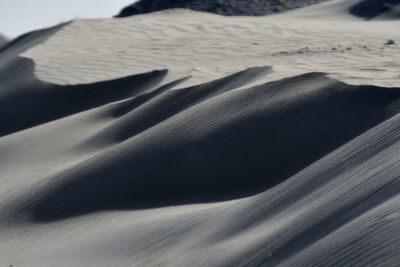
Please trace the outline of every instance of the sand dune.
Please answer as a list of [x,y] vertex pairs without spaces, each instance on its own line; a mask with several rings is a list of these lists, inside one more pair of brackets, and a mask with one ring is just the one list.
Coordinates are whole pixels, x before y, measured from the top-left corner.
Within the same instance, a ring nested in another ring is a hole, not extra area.
[[172,10],[120,19],[80,20],[23,35],[0,49],[0,266],[397,266],[400,261],[400,208],[399,189],[400,105],[398,21],[375,15],[369,17],[352,15],[352,7],[377,2],[337,0],[266,17],[229,17],[185,10]]
[[188,76],[193,76],[184,83],[189,86],[211,81],[254,66],[272,66],[274,71],[261,82],[266,82],[313,72],[329,73],[330,77],[352,84],[369,84],[386,87],[397,87],[400,49],[398,45],[385,45],[386,41],[398,39],[399,20],[369,21],[351,15],[349,9],[356,1],[350,2],[339,0],[267,17],[228,17],[212,14],[181,9],[158,12],[121,19],[107,20],[78,20],[61,28],[43,44],[28,49],[20,55],[32,59],[36,62],[35,74],[39,79],[47,82],[66,85],[98,82],[150,71],[168,69],[168,74],[164,82],[168,82]]
[[382,1],[368,0],[363,0],[365,1],[360,1],[355,4],[350,10],[351,13],[357,16],[363,17],[367,19],[372,19],[382,14],[388,13],[387,15],[391,16],[395,18],[399,18],[400,16],[400,12],[396,11],[396,5],[400,5],[400,1],[396,0],[386,0]]
[[[21,58],[6,69],[6,72],[12,72],[14,76],[9,77],[4,75],[6,81],[2,81],[3,87],[2,97],[0,101],[0,122],[3,126],[0,135],[8,134],[50,121],[85,110],[127,97],[132,97],[151,86],[158,83],[161,78],[165,75],[167,71],[153,71],[148,73],[136,75],[115,80],[84,85],[70,86],[60,86],[48,84],[34,79],[31,75],[33,71],[33,64],[31,60]],[[15,76],[24,78],[21,83],[14,84]],[[115,88],[112,92],[108,88]],[[135,88],[131,87],[134,83]]]

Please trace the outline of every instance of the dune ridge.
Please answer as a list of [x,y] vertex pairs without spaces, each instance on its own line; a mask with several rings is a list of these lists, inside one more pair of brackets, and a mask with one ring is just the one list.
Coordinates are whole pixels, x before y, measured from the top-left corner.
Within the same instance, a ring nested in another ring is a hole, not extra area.
[[[169,229],[178,243],[154,247],[158,240],[152,229],[141,223],[134,227],[143,234],[134,234],[129,241],[119,235],[119,230],[101,241],[101,246],[82,243],[96,251],[101,251],[130,242],[129,250],[105,253],[137,265],[146,264],[154,265],[162,263],[184,266],[195,261],[202,265],[277,265],[342,264],[350,266],[361,258],[367,263],[383,260],[396,263],[396,254],[371,254],[371,243],[378,245],[384,237],[375,239],[376,234],[389,236],[396,232],[396,217],[392,215],[397,192],[397,158],[392,156],[397,150],[399,133],[398,122],[400,88],[349,85],[327,77],[322,73],[311,73],[249,87],[242,86],[270,73],[270,67],[257,67],[208,83],[186,88],[179,88],[179,81],[166,86],[144,87],[134,79],[131,83],[131,92],[139,92],[135,87],[144,88],[136,95],[127,94],[121,99],[112,98],[96,107],[88,105],[88,110],[70,109],[77,113],[0,137],[1,167],[17,166],[16,161],[29,161],[38,151],[28,149],[31,139],[41,135],[41,131],[49,131],[56,135],[47,139],[63,140],[69,132],[61,132],[56,128],[77,123],[85,116],[99,123],[93,131],[65,141],[63,146],[73,148],[72,155],[87,154],[83,159],[66,167],[61,167],[36,175],[27,168],[33,181],[13,193],[2,196],[1,230],[7,225],[8,231],[42,223],[70,221],[79,229],[79,224],[91,218],[126,211],[131,211],[168,209],[173,206],[186,212],[157,218],[157,227]],[[66,148],[48,147],[42,151],[40,163],[45,166],[52,154],[59,155]],[[343,259],[334,253],[362,249],[361,257]],[[77,85],[83,93],[77,97],[72,89],[69,93],[77,103],[92,89],[89,85]],[[94,84],[100,88],[110,86],[115,89],[124,88],[124,84],[117,81],[105,81]],[[23,152],[24,156],[17,156],[9,151],[10,143]],[[109,262],[105,257],[88,259],[91,264]],[[362,233],[368,247],[353,241]],[[190,211],[190,206],[197,203],[204,203],[202,209]],[[344,234],[349,237],[339,247],[336,240]],[[377,221],[373,218],[390,215],[394,219]],[[79,255],[78,266],[87,260],[85,255]],[[143,79],[153,81],[156,76],[145,74]],[[383,250],[393,248],[394,243],[385,243]],[[213,246],[221,252],[215,255],[209,251]],[[142,257],[148,253],[157,253],[157,257]],[[67,242],[64,249],[78,244]],[[246,242],[241,245],[242,234],[246,236]],[[57,101],[52,109],[62,108]],[[315,246],[322,246],[322,250],[311,250]],[[273,239],[286,232],[285,238]],[[180,257],[175,251],[186,251]],[[216,206],[209,204],[217,201],[222,203]],[[143,249],[133,244],[143,244]],[[55,263],[48,255],[49,263]],[[370,223],[372,228],[364,230]],[[15,180],[9,185],[16,186]]]
[[[397,88],[386,89],[375,87],[352,87],[324,77],[320,74],[311,74],[230,92],[231,84],[238,87],[237,80],[251,79],[254,73],[265,71],[261,68],[245,71],[224,79],[195,87],[164,92],[145,102],[122,115],[115,117],[114,121],[98,133],[83,142],[96,147],[96,143],[115,144],[115,149],[107,150],[76,169],[66,170],[67,177],[62,173],[53,179],[64,185],[50,193],[38,192],[42,199],[47,194],[49,199],[38,205],[38,217],[45,219],[84,213],[99,209],[140,208],[160,205],[183,204],[194,201],[213,201],[241,197],[272,187],[325,154],[397,112],[396,100],[399,95]],[[154,191],[161,192],[159,196],[149,197],[145,192]],[[118,179],[110,180],[109,173],[118,172]],[[337,117],[324,124],[324,117]],[[265,169],[272,178],[265,180]],[[316,151],[310,149],[311,142],[316,145]],[[113,107],[113,113],[122,107],[118,105]],[[200,95],[207,92],[207,86],[213,94]],[[76,202],[68,201],[73,194]],[[95,180],[96,184],[95,190],[90,189]],[[191,98],[196,99],[195,104],[191,104]],[[170,177],[164,183],[162,177]],[[262,157],[267,149],[267,158]],[[126,109],[126,102],[122,102],[122,106]],[[333,131],[339,127],[342,132]],[[79,191],[84,192],[79,199]],[[190,182],[184,181],[190,176]],[[154,147],[149,152],[147,147]],[[98,166],[94,171],[91,166]],[[295,133],[288,129],[296,129]]]
[[[340,261],[336,254],[331,256],[329,248],[337,244],[333,236],[338,231],[350,231],[351,236],[358,236],[353,225],[369,224],[371,213],[387,214],[387,208],[396,193],[396,160],[390,156],[396,151],[399,136],[396,98],[400,97],[399,88],[382,88],[366,86],[351,86],[326,78],[323,74],[313,73],[245,89],[222,92],[145,130],[124,141],[109,145],[98,154],[50,177],[18,193],[21,199],[9,199],[8,207],[2,209],[2,223],[26,215],[35,222],[59,220],[100,210],[129,210],[214,201],[211,189],[217,190],[219,200],[245,197],[246,186],[251,197],[234,202],[173,218],[174,224],[193,219],[209,218],[177,229],[175,234],[188,242],[206,242],[206,247],[221,245],[220,241],[249,229],[254,231],[263,225],[272,223],[280,217],[295,216],[297,210],[312,210],[320,215],[309,218],[300,213],[297,219],[290,219],[292,223],[307,219],[301,225],[316,225],[312,228],[298,229],[289,238],[279,239],[279,243],[259,249],[273,237],[267,234],[261,242],[249,239],[252,249],[240,248],[240,258],[227,256],[225,264],[262,264],[273,265],[286,262],[302,265]],[[130,125],[118,123],[124,118],[134,124],[129,117],[145,105],[151,105],[151,99],[116,117],[108,127],[117,131],[109,133],[118,135],[118,131]],[[175,257],[174,263],[185,265],[197,257],[187,251],[192,257],[179,257],[173,252],[176,244],[161,250],[163,257]],[[113,114],[122,107],[126,109],[126,101],[95,108],[97,115]],[[395,216],[393,220],[383,221],[369,230],[373,239],[373,232],[388,227],[385,235],[390,235]],[[230,213],[232,223],[224,223],[211,232],[207,225],[215,220],[226,219]],[[317,241],[327,248],[324,253],[306,254]],[[310,152],[306,139],[314,141],[321,139],[316,151]],[[20,132],[20,145],[30,131],[40,130],[40,125]],[[206,237],[194,238],[198,228],[208,229]],[[228,79],[211,83],[215,89],[223,88]],[[181,94],[190,94],[192,90],[204,90],[200,87],[176,90]],[[356,243],[351,246],[341,246],[336,249],[361,249]],[[288,177],[314,161],[317,161],[293,177]],[[211,257],[210,264],[219,266],[218,258]],[[344,146],[340,146],[365,131],[362,135]],[[140,243],[147,239],[133,239],[131,244]],[[389,165],[378,165],[388,160],[394,162]],[[319,199],[323,202],[314,207],[313,203]],[[280,223],[277,234],[285,229]],[[0,143],[7,144],[3,139],[13,135],[0,138]],[[374,258],[366,258],[364,262],[373,262]],[[293,197],[299,198],[299,202],[294,205]],[[156,240],[151,231],[146,235]],[[260,166],[252,161],[261,159]],[[90,135],[84,142],[93,141]],[[241,106],[242,99],[246,99],[245,106]],[[249,75],[249,70],[238,75]],[[329,198],[322,194],[327,189]],[[393,254],[388,261],[397,259]],[[331,120],[324,126],[327,116]],[[97,132],[94,139],[100,142]],[[263,191],[277,184],[272,190]],[[241,220],[234,219],[240,213]],[[24,225],[33,223],[25,220]],[[304,157],[304,164],[298,161]],[[356,191],[350,191],[353,185]],[[330,203],[330,208],[323,203]]]

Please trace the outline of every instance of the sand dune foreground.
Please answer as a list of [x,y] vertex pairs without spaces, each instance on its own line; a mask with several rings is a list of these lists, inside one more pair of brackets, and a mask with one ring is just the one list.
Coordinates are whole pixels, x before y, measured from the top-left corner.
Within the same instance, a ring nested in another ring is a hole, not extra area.
[[356,16],[352,10],[357,5],[375,5],[374,1],[334,0],[266,17],[230,17],[179,9],[115,19],[78,20],[24,35],[0,48],[0,266],[398,266],[400,262],[400,34],[394,1],[390,9],[370,17]]

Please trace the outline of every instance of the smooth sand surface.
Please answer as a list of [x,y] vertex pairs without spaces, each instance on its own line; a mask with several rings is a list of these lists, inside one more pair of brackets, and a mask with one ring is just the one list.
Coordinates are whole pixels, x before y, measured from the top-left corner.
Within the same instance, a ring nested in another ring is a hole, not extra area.
[[398,85],[400,54],[400,46],[384,45],[388,40],[399,38],[400,20],[378,21],[368,21],[349,15],[341,4],[350,6],[346,0],[338,3],[334,1],[331,5],[310,7],[291,12],[265,17],[228,17],[180,9],[165,11],[119,19],[97,20],[77,20],[59,31],[43,45],[36,46],[20,55],[35,60],[35,73],[41,80],[61,84],[91,83],[101,80],[107,80],[158,69],[168,69],[172,80],[191,75],[188,85],[198,84],[225,76],[253,66],[273,66],[274,72],[264,81],[270,81],[315,71],[328,73],[333,77],[352,84],[370,84],[393,87]]
[[120,19],[80,20],[20,36],[0,49],[0,266],[346,266],[396,266],[400,264],[400,71],[400,21],[384,14],[368,20],[351,14],[351,8],[362,1],[333,1],[267,17],[229,17],[178,9]]

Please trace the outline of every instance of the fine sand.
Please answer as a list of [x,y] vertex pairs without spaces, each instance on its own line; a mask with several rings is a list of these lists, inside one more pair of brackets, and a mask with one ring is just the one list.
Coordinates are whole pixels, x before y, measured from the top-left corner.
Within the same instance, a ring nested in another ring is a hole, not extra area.
[[400,20],[396,19],[396,5],[378,14],[354,13],[356,5],[375,5],[376,1],[332,0],[324,3],[265,17],[227,16],[180,9],[173,9],[125,18],[78,20],[21,36],[0,48],[0,266],[340,266],[398,266],[400,261]]

